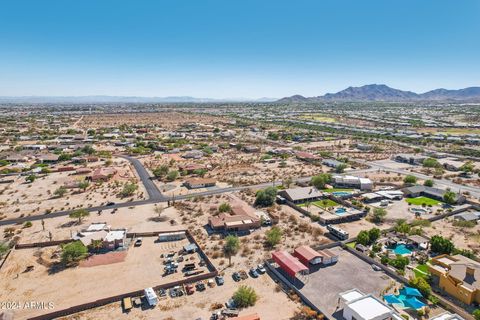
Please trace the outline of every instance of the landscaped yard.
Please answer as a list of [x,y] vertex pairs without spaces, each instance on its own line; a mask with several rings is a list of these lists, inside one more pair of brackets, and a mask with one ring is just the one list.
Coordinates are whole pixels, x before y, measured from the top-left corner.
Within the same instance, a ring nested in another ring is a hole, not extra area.
[[[312,202],[310,202],[310,205],[312,205],[316,206],[320,208],[326,208],[338,206],[340,205],[336,202],[329,199],[322,199],[324,200],[319,200]],[[307,207],[307,204],[309,203],[304,203],[297,206],[301,207]]]
[[429,274],[428,272],[428,268],[426,264],[421,264],[423,265],[419,265],[414,269],[413,270],[414,272],[416,277],[418,277],[427,278]]
[[418,197],[416,198],[407,198],[405,199],[407,203],[415,205],[424,205],[422,204],[429,205],[438,205],[442,203],[442,202],[431,198],[425,197]]

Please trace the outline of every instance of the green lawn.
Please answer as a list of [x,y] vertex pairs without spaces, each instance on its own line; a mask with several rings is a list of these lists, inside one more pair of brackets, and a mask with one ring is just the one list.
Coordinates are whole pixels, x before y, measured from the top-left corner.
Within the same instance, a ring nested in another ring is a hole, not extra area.
[[427,278],[429,274],[427,265],[423,264],[424,265],[418,265],[417,268],[413,269],[414,272],[416,277]]
[[357,241],[352,241],[354,242],[350,242],[346,244],[347,246],[351,248],[355,248],[356,242]]
[[[334,207],[339,205],[338,203],[329,199],[326,199],[322,200],[318,200],[310,203],[310,205],[312,205],[316,206],[320,208],[325,208]],[[307,207],[307,203],[303,203],[298,205],[299,207],[303,207],[303,208]]]
[[324,189],[320,191],[328,193],[337,192],[343,192],[341,191],[348,192],[352,192],[353,190],[354,189],[338,188],[333,188],[329,189]]
[[405,198],[406,202],[415,205],[423,205],[421,204],[430,205],[438,205],[442,203],[442,202],[431,198],[425,197],[419,197],[415,198]]

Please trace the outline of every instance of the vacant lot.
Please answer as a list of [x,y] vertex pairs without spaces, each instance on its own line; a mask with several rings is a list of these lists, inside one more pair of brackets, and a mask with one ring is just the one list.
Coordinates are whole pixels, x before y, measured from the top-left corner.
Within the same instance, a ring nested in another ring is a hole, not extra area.
[[[27,249],[15,250],[10,256],[0,273],[2,280],[0,287],[0,301],[36,301],[53,302],[55,310],[62,309],[103,298],[146,288],[181,279],[184,275],[180,272],[163,278],[163,260],[159,255],[174,251],[179,251],[189,240],[172,242],[156,243],[154,237],[144,238],[142,247],[131,247],[124,261],[111,264],[88,267],[78,267],[55,271],[51,268],[53,262],[57,261],[58,247],[51,247],[39,249]],[[49,312],[44,310],[23,309],[17,311],[16,316],[20,319]],[[197,254],[185,256],[186,261],[180,264],[179,269],[183,263],[199,261]],[[33,266],[34,270],[24,274],[25,266]]]
[[371,266],[362,260],[344,250],[339,247],[330,250],[339,255],[339,261],[334,265],[319,269],[308,276],[308,281],[302,289],[301,287],[301,292],[313,303],[329,317],[334,314],[337,310],[339,294],[351,289],[356,288],[365,293],[371,293],[378,297],[388,288],[393,288],[393,286],[398,285],[395,281],[382,272],[373,270]]

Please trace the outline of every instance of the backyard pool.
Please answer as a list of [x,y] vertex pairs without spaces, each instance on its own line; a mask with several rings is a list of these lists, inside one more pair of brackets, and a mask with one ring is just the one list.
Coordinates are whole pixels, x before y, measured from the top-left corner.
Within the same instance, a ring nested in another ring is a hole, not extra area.
[[334,191],[336,192],[332,192],[332,196],[333,195],[337,197],[347,196],[351,194],[351,192],[343,191]]
[[404,244],[397,244],[396,246],[391,249],[395,254],[403,255],[407,254],[411,254],[413,252]]
[[347,212],[348,211],[344,208],[343,207],[335,209],[335,211],[334,211],[336,215],[341,216],[345,215]]

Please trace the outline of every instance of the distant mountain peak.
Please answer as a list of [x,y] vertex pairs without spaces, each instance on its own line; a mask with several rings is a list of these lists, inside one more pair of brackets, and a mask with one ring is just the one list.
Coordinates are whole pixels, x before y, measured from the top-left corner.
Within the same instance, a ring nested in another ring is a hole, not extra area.
[[312,97],[307,98],[300,95],[296,95],[278,100],[279,103],[303,103],[329,101],[384,101],[388,102],[409,101],[480,101],[480,87],[471,87],[457,90],[439,89],[432,90],[425,93],[419,94],[409,91],[405,91],[393,88],[383,84],[370,84],[358,87],[350,87],[335,93],[328,93],[322,96]]

